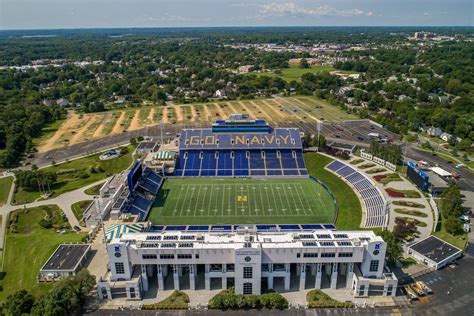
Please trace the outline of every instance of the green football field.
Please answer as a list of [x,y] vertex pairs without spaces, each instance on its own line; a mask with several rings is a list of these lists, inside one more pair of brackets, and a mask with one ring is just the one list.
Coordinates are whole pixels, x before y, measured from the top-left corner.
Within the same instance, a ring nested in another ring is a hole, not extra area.
[[302,179],[228,179],[209,178],[205,179],[166,179],[151,210],[148,219],[155,224],[184,224],[277,224],[286,223],[290,224],[313,223],[331,223],[335,221],[336,211],[332,198],[326,190],[318,183],[308,178]]

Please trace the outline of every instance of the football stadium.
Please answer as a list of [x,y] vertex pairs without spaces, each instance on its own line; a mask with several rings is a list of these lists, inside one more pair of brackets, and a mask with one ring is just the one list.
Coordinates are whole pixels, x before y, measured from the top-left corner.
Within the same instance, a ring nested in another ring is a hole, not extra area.
[[138,162],[127,176],[128,189],[134,196],[128,209],[128,213],[137,214],[142,219],[158,225],[249,224],[289,224],[334,223],[337,215],[337,203],[331,192],[318,179],[309,176],[304,163],[300,131],[295,128],[272,128],[263,120],[248,120],[242,115],[233,115],[231,119],[218,121],[209,129],[184,129],[180,135],[179,150],[174,171],[165,178]]
[[[140,299],[149,291],[171,290],[224,289],[232,284],[237,294],[259,294],[269,289],[280,291],[329,288],[347,288],[355,296],[368,296],[369,288],[387,296],[394,295],[397,281],[394,275],[383,272],[386,245],[382,238],[369,231],[337,231],[334,224],[338,214],[338,204],[332,192],[316,177],[309,176],[305,165],[300,131],[296,128],[273,128],[263,120],[250,120],[242,114],[234,114],[227,120],[218,121],[209,128],[183,129],[175,143],[159,147],[161,151],[150,155],[160,161],[159,165],[145,158],[137,162],[131,170],[114,176],[100,189],[99,218],[106,213],[113,220],[134,218],[137,223],[112,224],[106,232],[108,238],[107,249],[110,271],[98,281],[99,298],[104,299],[117,298]],[[92,222],[93,216],[85,216],[86,223]]]

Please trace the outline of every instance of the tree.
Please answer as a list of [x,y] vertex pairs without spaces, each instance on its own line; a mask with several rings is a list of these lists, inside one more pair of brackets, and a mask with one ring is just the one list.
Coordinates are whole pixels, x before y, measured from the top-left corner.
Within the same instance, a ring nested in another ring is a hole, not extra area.
[[86,297],[95,285],[95,278],[85,269],[83,269],[74,276],[64,278],[54,285],[53,288],[38,301],[31,310],[31,314],[35,316],[46,315],[64,315],[75,314],[84,304]]
[[395,234],[388,230],[385,230],[380,233],[380,235],[387,244],[386,256],[388,264],[393,267],[397,261],[402,257],[403,250],[401,245],[401,241],[395,235]]
[[462,211],[462,199],[459,187],[455,183],[451,183],[441,196],[440,207],[442,215],[446,219],[452,216],[457,218],[461,215]]
[[450,216],[446,219],[445,220],[445,225],[446,231],[452,235],[457,235],[462,234],[463,230],[461,226],[462,223],[459,218],[458,218],[454,216]]
[[8,296],[5,302],[5,306],[6,312],[10,315],[14,316],[18,315],[29,314],[35,302],[35,298],[31,294],[25,290],[20,290]]
[[303,137],[302,144],[303,142],[303,147],[307,147],[311,146],[311,135],[309,133],[305,132]]
[[299,68],[306,69],[306,68],[310,68],[310,66],[308,62],[305,58],[302,58],[299,64]]

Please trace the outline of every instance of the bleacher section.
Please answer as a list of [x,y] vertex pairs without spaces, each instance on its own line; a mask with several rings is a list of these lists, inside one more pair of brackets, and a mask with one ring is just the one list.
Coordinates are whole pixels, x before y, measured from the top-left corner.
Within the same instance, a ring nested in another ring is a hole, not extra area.
[[307,176],[308,172],[305,167],[302,150],[302,145],[299,130],[295,128],[281,128],[273,129],[269,128],[269,132],[214,132],[210,129],[186,129],[182,131],[180,138],[180,149],[175,176],[184,177],[212,177],[216,176],[231,177],[262,176]]
[[168,226],[160,225],[153,225],[148,227],[147,231],[150,232],[175,231],[190,232],[235,232],[245,230],[255,230],[258,232],[299,232],[319,230],[335,230],[335,226],[332,224],[273,224],[247,225],[243,225],[237,224],[239,225],[166,225]]
[[133,191],[129,195],[124,207],[124,212],[133,214],[138,215],[138,221],[142,221],[146,219],[158,192],[161,187],[163,183],[163,178],[154,172],[150,169],[144,169],[141,175],[138,179],[137,184]]
[[368,228],[377,227],[381,227],[385,225],[386,215],[385,217],[386,207],[386,201],[382,195],[375,187],[364,175],[343,163],[336,160],[327,165],[327,168],[344,178],[358,191],[363,200],[367,212],[364,226]]

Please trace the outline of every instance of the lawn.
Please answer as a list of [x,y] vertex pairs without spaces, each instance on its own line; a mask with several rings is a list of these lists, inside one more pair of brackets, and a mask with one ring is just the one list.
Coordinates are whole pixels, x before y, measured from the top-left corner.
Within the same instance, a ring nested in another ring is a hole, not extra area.
[[335,208],[330,194],[317,182],[308,178],[294,179],[228,179],[211,178],[207,179],[167,179],[159,193],[148,219],[155,224],[275,224],[333,223],[335,216]]
[[[257,75],[262,76],[280,77],[282,79],[288,82],[295,80],[299,82],[302,75],[308,73],[317,73],[325,71],[328,72],[336,70],[333,66],[319,65],[314,65],[309,68],[299,68],[299,64],[290,64],[290,67],[288,68],[281,69],[282,72],[281,75],[270,72],[257,73]],[[356,73],[358,72],[342,71],[340,72],[347,73]],[[254,72],[249,74],[255,74]]]
[[316,177],[320,180],[332,191],[336,198],[338,205],[338,215],[335,223],[338,230],[351,230],[360,229],[359,226],[361,222],[361,207],[360,202],[357,196],[349,186],[342,180],[324,168],[328,164],[334,159],[317,153],[305,153],[304,156],[306,166],[310,174]]
[[[41,170],[45,172],[55,172],[58,176],[57,182],[50,189],[54,192],[50,197],[55,197],[63,193],[75,190],[113,175],[127,168],[131,165],[132,161],[131,155],[134,149],[134,146],[128,146],[128,153],[115,159],[105,160],[100,160],[99,157],[102,153],[98,153],[90,156],[67,162],[42,169]],[[29,191],[19,188],[12,199],[17,204],[33,202],[40,197],[40,192],[36,191]]]
[[440,217],[440,221],[438,222],[438,226],[436,230],[433,234],[435,236],[461,249],[462,251],[466,247],[467,241],[467,233],[464,233],[461,235],[456,236],[452,235],[446,231],[442,217]]
[[[26,289],[34,295],[37,296],[43,293],[51,287],[52,283],[44,283],[38,284],[36,280],[39,270],[60,243],[78,243],[87,235],[71,232],[68,228],[66,233],[62,234],[56,233],[56,228],[69,226],[62,218],[60,214],[60,209],[54,205],[14,211],[18,214],[17,227],[17,234],[8,230],[2,261],[2,270],[4,274],[4,278],[0,281],[0,285],[3,289],[0,293],[0,302],[4,301],[7,296],[12,293],[21,289]],[[47,214],[46,210],[52,214],[54,228],[46,229],[38,225],[38,221],[44,218]]]
[[0,206],[4,205],[7,201],[8,197],[11,187],[13,181],[13,177],[3,177],[1,178],[0,179]]
[[86,194],[94,196],[95,195],[99,195],[100,193],[100,189],[104,184],[105,183],[101,183],[99,184],[89,188],[84,191]]
[[91,204],[92,200],[84,200],[75,203],[71,205],[72,210],[76,218],[80,223],[81,226],[85,226],[85,224],[83,218],[83,214],[87,207]]

